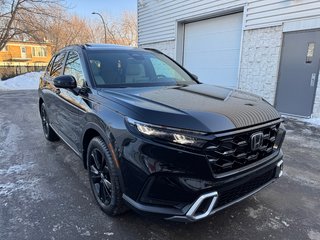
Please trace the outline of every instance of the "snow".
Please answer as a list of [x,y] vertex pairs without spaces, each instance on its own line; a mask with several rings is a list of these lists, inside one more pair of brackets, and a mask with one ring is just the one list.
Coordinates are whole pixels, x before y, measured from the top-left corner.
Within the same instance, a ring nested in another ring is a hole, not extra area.
[[299,119],[301,120],[308,123],[315,125],[319,125],[320,127],[320,118],[312,118],[308,119]]
[[30,73],[23,74],[0,82],[0,90],[23,90],[34,89],[38,89],[40,76],[44,73],[42,72],[28,72]]
[[[311,124],[312,125],[319,127],[320,125],[320,118],[314,118],[316,117],[310,118],[304,118],[289,116],[291,117],[287,117],[288,119],[295,120]],[[285,115],[284,117],[286,117]]]

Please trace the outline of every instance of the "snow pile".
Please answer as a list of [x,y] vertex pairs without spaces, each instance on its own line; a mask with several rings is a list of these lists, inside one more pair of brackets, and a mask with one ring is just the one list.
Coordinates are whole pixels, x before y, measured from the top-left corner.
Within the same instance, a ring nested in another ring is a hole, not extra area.
[[290,119],[294,121],[298,121],[308,123],[317,127],[320,127],[320,118],[310,118],[294,117],[292,116],[288,117],[284,116],[284,117],[289,119],[290,121]]
[[2,81],[0,81],[0,90],[21,90],[34,89],[38,89],[40,76],[44,73],[42,72],[31,72],[21,75]]
[[309,119],[302,119],[302,121],[315,125],[319,125],[320,127],[320,118],[311,118]]

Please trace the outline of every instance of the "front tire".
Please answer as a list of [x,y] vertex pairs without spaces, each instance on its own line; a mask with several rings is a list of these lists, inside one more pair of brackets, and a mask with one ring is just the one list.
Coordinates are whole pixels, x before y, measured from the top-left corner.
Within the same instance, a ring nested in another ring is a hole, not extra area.
[[46,104],[42,103],[40,109],[40,113],[43,129],[44,135],[47,140],[52,142],[55,141],[59,140],[59,138],[58,136],[51,127],[49,123],[48,117],[46,111],[45,105]]
[[87,151],[87,159],[88,173],[90,185],[95,199],[100,207],[107,215],[111,216],[115,216],[125,211],[126,209],[122,199],[122,193],[119,178],[116,167],[108,149],[104,141],[101,137],[94,137],[89,144]]

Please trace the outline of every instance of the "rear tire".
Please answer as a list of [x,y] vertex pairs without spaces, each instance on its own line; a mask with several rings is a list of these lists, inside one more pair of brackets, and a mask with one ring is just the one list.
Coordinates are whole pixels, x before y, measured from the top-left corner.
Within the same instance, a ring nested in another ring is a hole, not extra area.
[[59,140],[59,138],[58,136],[51,127],[49,123],[49,120],[46,111],[45,105],[46,104],[42,103],[40,109],[40,113],[43,129],[44,135],[47,140],[52,142],[55,141]]
[[117,169],[109,151],[109,150],[104,141],[101,137],[94,137],[89,144],[87,151],[87,159],[88,173],[90,185],[95,199],[100,207],[107,215],[111,216],[115,216],[120,214],[126,211],[126,207],[123,202],[122,195],[119,178],[117,171]]

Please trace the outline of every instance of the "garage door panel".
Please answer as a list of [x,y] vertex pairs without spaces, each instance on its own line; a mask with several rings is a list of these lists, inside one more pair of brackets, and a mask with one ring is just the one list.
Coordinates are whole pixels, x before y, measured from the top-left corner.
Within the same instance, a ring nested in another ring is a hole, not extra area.
[[192,72],[199,76],[200,81],[211,84],[235,87],[237,86],[240,49],[242,29],[242,13],[234,14],[186,24],[185,27],[184,49],[183,58],[183,65]]
[[[208,77],[209,80],[211,75],[213,79],[214,77],[214,83],[215,85],[219,85],[227,87],[234,87],[234,86],[236,83],[233,76],[235,75],[233,74],[237,74],[237,69],[228,67],[223,67],[219,68],[203,68],[199,69],[199,75],[198,73],[194,73],[200,78],[198,79],[202,79],[204,77]],[[225,76],[222,78],[218,78],[215,76],[219,76],[223,74]],[[202,82],[204,81],[199,80]]]
[[[198,69],[202,66],[214,68],[216,66],[227,67],[231,67],[235,68],[234,66],[238,65],[238,49],[230,50],[232,49],[223,49],[221,50],[203,51],[199,52],[195,51],[189,51],[185,53],[187,53],[189,57],[185,60],[185,64],[186,66],[190,65],[191,66],[187,69],[193,70],[191,69]],[[204,59],[210,59],[210,61],[203,61],[197,65],[193,65],[192,62],[196,59],[197,59],[199,54],[201,54],[201,58]]]
[[[232,31],[215,33],[211,33],[199,35],[194,34],[185,39],[185,43],[186,45],[191,44],[195,41],[202,42],[208,42],[209,39],[214,39],[216,43],[217,42],[224,43],[225,46],[236,46],[239,44],[239,40],[236,36],[241,36],[241,30],[236,30],[238,31]],[[213,48],[218,49],[222,46],[215,45],[211,45],[210,49]],[[208,46],[202,44],[198,47],[201,48],[201,47],[204,49],[208,47]]]
[[206,28],[207,33],[214,32],[223,32],[226,30],[238,30],[239,28],[239,19],[241,20],[240,23],[240,27],[242,23],[242,13],[236,13],[238,14],[234,14],[223,16],[201,21],[199,21],[188,24],[190,26],[188,26],[194,33],[198,34],[202,34],[203,32],[203,28]]

